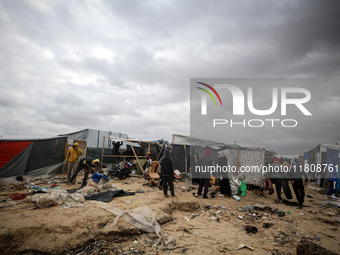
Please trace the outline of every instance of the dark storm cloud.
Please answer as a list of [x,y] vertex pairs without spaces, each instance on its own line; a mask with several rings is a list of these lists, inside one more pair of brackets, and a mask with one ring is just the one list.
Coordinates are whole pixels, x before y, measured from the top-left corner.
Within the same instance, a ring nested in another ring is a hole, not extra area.
[[[189,77],[324,77],[339,76],[340,50],[340,37],[338,32],[340,4],[336,1],[150,1],[33,1],[1,1],[0,6],[1,16],[0,37],[0,109],[1,113],[0,132],[4,137],[38,137],[70,132],[83,128],[94,128],[123,132],[135,137],[164,137],[170,141],[172,133],[189,133]],[[314,114],[307,131],[297,129],[297,134],[283,129],[282,134],[287,138],[278,144],[275,139],[255,130],[244,133],[227,134],[230,138],[275,149],[279,154],[293,149],[300,152],[304,146],[309,147],[311,143],[331,142],[338,139],[336,128],[340,122],[334,116],[339,107],[339,92],[338,85],[331,82],[326,87],[312,86],[313,104],[308,106]],[[270,100],[261,100],[264,91],[257,90],[254,102],[259,109],[270,107]],[[328,135],[314,136],[321,128]]]

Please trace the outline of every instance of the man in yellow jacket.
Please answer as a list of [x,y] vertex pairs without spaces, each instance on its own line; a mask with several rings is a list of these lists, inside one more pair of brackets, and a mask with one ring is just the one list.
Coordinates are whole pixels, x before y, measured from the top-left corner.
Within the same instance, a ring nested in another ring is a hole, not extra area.
[[[72,173],[73,175],[75,171],[77,166],[79,156],[80,156],[83,154],[81,149],[79,147],[79,143],[74,143],[72,147],[68,150],[65,161],[65,165],[67,166],[67,183],[69,183],[71,179]],[[75,180],[74,181],[75,183]]]

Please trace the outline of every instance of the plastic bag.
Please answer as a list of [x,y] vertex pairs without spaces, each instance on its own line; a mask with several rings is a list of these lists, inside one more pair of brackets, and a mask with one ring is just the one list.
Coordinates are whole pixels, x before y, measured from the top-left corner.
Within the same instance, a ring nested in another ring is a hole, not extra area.
[[241,181],[241,185],[238,189],[238,194],[243,197],[246,195],[247,191],[247,186],[245,181]]
[[150,207],[146,206],[134,209],[130,211],[128,210],[122,210],[108,205],[100,202],[95,204],[99,205],[98,206],[117,216],[113,222],[113,225],[116,225],[121,217],[124,217],[125,221],[143,231],[150,233],[156,233],[159,238],[158,242],[162,241],[166,245],[174,239],[170,236],[166,241],[166,234],[164,234],[159,223],[155,219],[156,214]]
[[237,195],[238,193],[238,187],[241,186],[241,182],[237,179],[233,178],[230,180],[231,194],[232,195]]

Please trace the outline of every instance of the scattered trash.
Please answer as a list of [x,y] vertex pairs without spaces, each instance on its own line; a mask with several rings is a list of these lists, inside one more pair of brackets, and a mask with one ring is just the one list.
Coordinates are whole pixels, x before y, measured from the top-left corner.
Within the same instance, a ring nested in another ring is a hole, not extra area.
[[242,220],[243,220],[243,217],[242,216],[238,216],[239,219]]
[[281,211],[278,216],[281,217],[285,216],[285,212]]
[[273,249],[271,252],[272,255],[281,255],[281,253],[278,253],[280,252],[276,249]]
[[233,198],[238,201],[240,202],[241,201],[240,197],[236,196],[238,195],[233,195]]
[[188,221],[190,221],[190,219],[186,217],[183,217]]
[[16,201],[19,200],[23,200],[28,196],[25,194],[13,194],[10,198]]
[[247,205],[241,209],[244,211],[253,210],[255,210],[255,206],[253,205]]
[[255,250],[253,248],[244,244],[240,244],[238,248],[235,249],[237,250],[241,250],[239,249],[247,248],[251,250]]
[[90,254],[95,251],[97,250],[102,246],[104,246],[108,243],[104,240],[97,240],[95,241],[89,245],[73,253],[73,255]]
[[258,231],[258,229],[256,227],[248,225],[247,226],[246,224],[245,229],[247,232],[248,233],[257,233]]
[[214,220],[218,222],[219,222],[219,218],[217,217],[210,217],[209,220]]
[[145,191],[141,190],[136,190],[135,193],[145,193]]
[[269,228],[275,224],[271,223],[263,223],[263,227],[265,228]]
[[150,207],[146,206],[132,210],[123,210],[113,207],[101,202],[96,203],[96,205],[101,208],[117,216],[113,222],[113,225],[116,225],[121,217],[125,219],[126,222],[145,232],[150,233],[156,233],[159,239],[157,243],[163,243],[166,247],[170,243],[174,241],[173,237],[168,235],[163,232],[159,223],[155,220],[156,214]]

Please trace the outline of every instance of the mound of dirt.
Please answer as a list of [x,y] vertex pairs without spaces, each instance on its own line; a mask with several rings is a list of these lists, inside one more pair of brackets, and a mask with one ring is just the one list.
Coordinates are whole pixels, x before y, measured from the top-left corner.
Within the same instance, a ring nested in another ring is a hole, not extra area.
[[326,255],[339,255],[339,254],[322,247],[317,244],[307,240],[303,240],[298,244],[297,249],[297,255],[317,255],[321,254]]
[[176,211],[192,212],[196,212],[200,207],[201,206],[197,203],[193,202],[174,202],[170,204],[169,203],[168,207],[163,211],[169,214],[173,213],[171,212],[178,210]]

